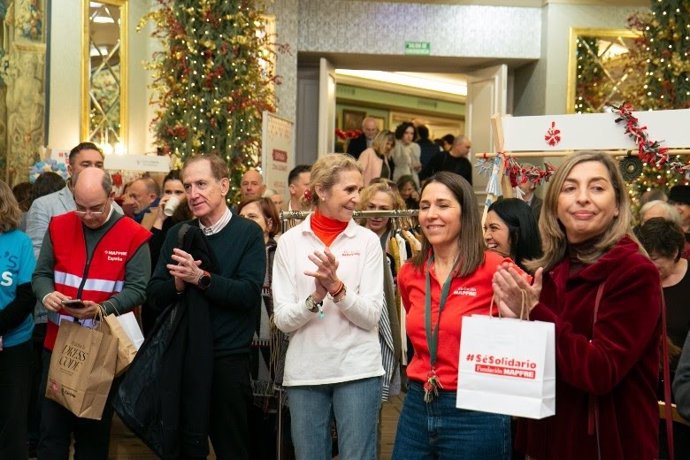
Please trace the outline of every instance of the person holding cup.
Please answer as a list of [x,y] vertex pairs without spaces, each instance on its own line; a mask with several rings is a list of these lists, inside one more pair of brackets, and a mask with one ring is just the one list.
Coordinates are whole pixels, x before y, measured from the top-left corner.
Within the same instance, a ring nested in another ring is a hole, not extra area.
[[[151,247],[152,267],[157,262],[161,246],[164,240],[168,229],[178,222],[190,219],[191,215],[186,205],[186,200],[184,187],[181,180],[180,170],[172,170],[164,177],[163,184],[163,194],[160,200],[156,216],[151,231],[153,235],[150,246]],[[179,208],[179,214],[175,217],[171,219],[175,214]],[[184,202],[186,206],[179,206]]]
[[[161,248],[166,236],[168,230],[174,225],[179,222],[191,219],[192,215],[188,207],[184,187],[182,183],[180,170],[172,170],[163,178],[163,194],[155,211],[156,215],[153,225],[150,229],[152,236],[149,245],[151,260],[151,267],[155,268],[160,254]],[[155,317],[151,314],[148,314],[152,311],[144,305],[142,309],[142,328],[145,335],[149,332],[155,321]]]

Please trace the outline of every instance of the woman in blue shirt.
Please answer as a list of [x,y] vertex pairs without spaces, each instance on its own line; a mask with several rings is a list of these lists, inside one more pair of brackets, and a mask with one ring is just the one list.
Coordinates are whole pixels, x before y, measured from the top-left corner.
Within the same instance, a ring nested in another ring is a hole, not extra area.
[[21,212],[9,186],[0,180],[0,458],[5,459],[27,458],[27,417],[31,383],[30,375],[32,354],[33,307],[36,303],[31,287],[31,278],[35,263],[30,237],[18,229],[21,218]]

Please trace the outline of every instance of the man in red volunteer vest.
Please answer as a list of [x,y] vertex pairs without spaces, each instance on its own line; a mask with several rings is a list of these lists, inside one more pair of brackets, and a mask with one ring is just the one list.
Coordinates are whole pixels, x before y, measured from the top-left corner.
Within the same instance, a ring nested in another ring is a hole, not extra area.
[[[105,314],[126,312],[143,302],[150,273],[150,256],[147,242],[151,234],[134,221],[124,217],[113,209],[112,181],[109,174],[98,168],[90,167],[81,171],[74,186],[76,210],[52,218],[42,245],[32,283],[34,292],[48,311],[48,322],[44,347],[42,384],[45,389],[51,354],[61,321],[90,321],[100,309]],[[75,440],[75,458],[108,459],[110,427],[113,413],[111,405],[107,403],[101,421],[79,418],[52,400],[43,398],[38,457],[47,460],[68,458],[72,434]],[[63,301],[81,299],[83,306],[78,308],[65,305]],[[111,396],[116,391],[111,388]]]

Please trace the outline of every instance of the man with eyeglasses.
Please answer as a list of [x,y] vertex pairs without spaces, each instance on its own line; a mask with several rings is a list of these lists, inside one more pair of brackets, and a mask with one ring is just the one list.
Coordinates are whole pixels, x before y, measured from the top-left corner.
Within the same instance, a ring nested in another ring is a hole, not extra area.
[[[70,150],[67,170],[70,175],[65,187],[58,191],[36,199],[32,204],[26,216],[26,232],[32,240],[34,255],[37,259],[51,218],[76,209],[73,193],[73,186],[80,172],[86,168],[91,167],[103,169],[104,161],[104,155],[98,146],[91,142],[82,142]],[[45,337],[46,323],[46,312],[39,300],[35,308],[34,317],[35,326],[33,336],[35,359],[34,358],[35,367],[33,371],[32,396],[29,419],[29,450],[32,455],[35,451],[38,441],[40,413],[40,405],[43,395],[38,393],[39,389],[39,379],[41,375],[40,355]],[[114,207],[117,212],[122,213],[122,209],[114,202]]]
[[[148,242],[151,234],[140,225],[114,210],[112,184],[109,173],[97,168],[86,168],[80,172],[74,185],[75,210],[52,218],[43,241],[32,283],[33,290],[48,311],[48,323],[44,344],[42,389],[45,390],[51,354],[61,321],[89,322],[100,310],[105,314],[128,312],[144,301],[146,287],[150,274],[150,257]],[[101,420],[81,419],[54,401],[43,397],[38,457],[47,460],[68,458],[72,434],[75,438],[75,458],[108,459],[110,427],[113,413],[111,404],[106,404]],[[65,300],[81,299],[83,306],[75,307],[64,305]]]

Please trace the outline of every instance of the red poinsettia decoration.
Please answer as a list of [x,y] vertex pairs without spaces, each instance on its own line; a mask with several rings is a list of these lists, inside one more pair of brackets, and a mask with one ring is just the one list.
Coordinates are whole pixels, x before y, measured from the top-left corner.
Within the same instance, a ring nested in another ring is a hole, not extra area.
[[120,173],[116,173],[111,176],[112,178],[112,182],[116,187],[120,187],[123,183],[123,178],[121,174]]
[[346,140],[358,137],[362,134],[362,131],[358,130],[349,130],[347,131],[336,128],[335,133],[338,138],[342,140]]
[[555,120],[551,122],[551,127],[548,129],[544,138],[548,145],[552,147],[556,146],[561,141],[560,130],[556,128]]

